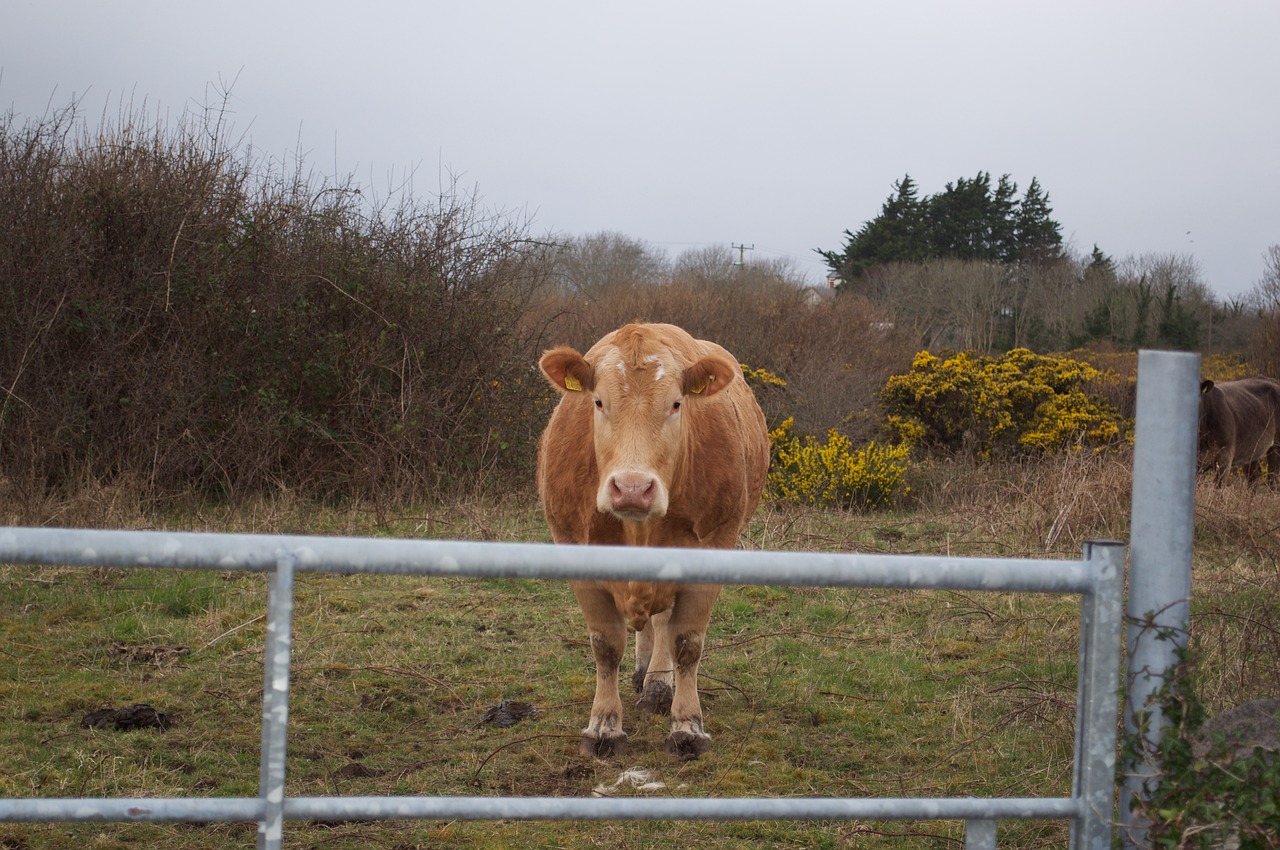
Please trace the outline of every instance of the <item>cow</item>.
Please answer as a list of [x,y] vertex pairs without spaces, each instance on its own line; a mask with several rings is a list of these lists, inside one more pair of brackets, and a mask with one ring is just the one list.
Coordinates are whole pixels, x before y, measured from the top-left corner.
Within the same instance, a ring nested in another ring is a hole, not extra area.
[[[769,463],[769,442],[764,416],[734,357],[718,344],[696,339],[675,325],[634,323],[608,333],[584,354],[564,345],[545,351],[539,369],[561,395],[539,442],[536,473],[539,496],[554,542],[565,544],[733,548],[759,502]],[[694,759],[710,748],[697,690],[697,674],[708,624],[720,585],[579,580],[570,582],[587,623],[597,682],[589,720],[578,750],[585,757],[621,756],[627,752],[618,679],[630,627],[636,631],[636,664],[632,682],[640,696],[637,704],[646,712],[671,715],[665,750],[677,758]]]
[[1202,381],[1200,386],[1198,432],[1198,467],[1201,472],[1215,471],[1215,484],[1221,486],[1232,467],[1242,466],[1250,484],[1256,483],[1261,471],[1261,462],[1265,459],[1267,466],[1266,481],[1274,487],[1280,466],[1280,383],[1264,376],[1226,382]]

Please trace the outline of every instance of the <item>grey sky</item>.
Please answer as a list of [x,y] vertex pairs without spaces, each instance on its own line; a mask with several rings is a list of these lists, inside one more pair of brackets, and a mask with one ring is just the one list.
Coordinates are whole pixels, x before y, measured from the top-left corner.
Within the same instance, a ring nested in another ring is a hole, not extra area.
[[31,117],[83,94],[86,115],[117,114],[121,100],[176,118],[186,107],[217,98],[219,83],[230,83],[234,130],[277,159],[300,149],[315,172],[347,175],[380,192],[416,169],[415,194],[431,196],[454,174],[493,208],[532,216],[535,233],[583,234],[614,230],[675,254],[709,244],[754,243],[756,258],[791,257],[815,284],[826,274],[812,248],[840,248],[843,232],[875,216],[895,181],[908,172],[926,195],[980,171],[1011,174],[1021,188],[1038,176],[1072,249],[1086,254],[1095,243],[1117,259],[1149,253],[1191,255],[1220,298],[1246,293],[1261,276],[1266,246],[1280,242],[1280,3],[1270,0],[1099,2],[743,2],[402,2],[217,3],[6,0],[0,26],[0,106]]

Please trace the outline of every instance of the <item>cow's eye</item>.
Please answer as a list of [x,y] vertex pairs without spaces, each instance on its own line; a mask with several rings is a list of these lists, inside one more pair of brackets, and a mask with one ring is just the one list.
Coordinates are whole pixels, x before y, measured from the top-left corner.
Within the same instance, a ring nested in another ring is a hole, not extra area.
[[598,399],[596,399],[594,403],[597,409],[603,409],[603,405],[602,400]]
[[677,401],[673,402],[672,407],[672,412],[678,412],[681,407],[681,402],[677,400]]

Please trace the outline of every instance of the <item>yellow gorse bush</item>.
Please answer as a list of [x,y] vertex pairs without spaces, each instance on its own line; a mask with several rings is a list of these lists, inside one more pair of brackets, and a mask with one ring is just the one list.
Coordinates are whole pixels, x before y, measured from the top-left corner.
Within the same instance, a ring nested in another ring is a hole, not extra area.
[[978,357],[964,351],[944,360],[923,350],[916,357],[908,374],[891,377],[880,393],[885,415],[885,428],[899,444],[950,453],[966,451],[982,457],[1115,444],[1123,433],[1123,419],[1107,400],[1086,394],[1084,387],[1103,375],[1094,366],[1067,357],[1038,355],[1026,349],[1016,349],[998,357]]
[[1104,409],[1102,403],[1088,397],[1078,389],[1073,389],[1068,393],[1054,396],[1040,406],[1035,421],[1019,436],[1019,443],[1026,447],[1048,452],[1069,448],[1115,444],[1122,434],[1118,417]]
[[789,418],[769,434],[773,454],[768,480],[768,492],[779,501],[861,510],[891,507],[909,489],[905,483],[909,445],[890,446],[873,443],[856,452],[849,438],[834,429],[829,430],[825,444],[810,436],[800,437],[792,432],[793,419]]
[[787,387],[785,380],[764,368],[752,368],[743,362],[740,366],[744,377],[750,385],[763,386]]

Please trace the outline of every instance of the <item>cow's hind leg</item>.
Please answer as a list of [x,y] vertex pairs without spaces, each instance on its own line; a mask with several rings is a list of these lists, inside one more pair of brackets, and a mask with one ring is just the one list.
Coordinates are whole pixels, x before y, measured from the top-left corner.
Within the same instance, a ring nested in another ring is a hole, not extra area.
[[671,725],[665,748],[669,754],[684,759],[696,758],[711,747],[711,736],[705,732],[697,687],[698,667],[703,648],[706,630],[719,588],[714,585],[697,585],[686,588],[677,597],[667,631],[675,666],[675,680],[674,695],[671,707]]
[[643,691],[645,676],[649,668],[654,644],[654,626],[651,618],[636,635],[636,660],[635,670],[632,676],[632,683],[637,693]]
[[602,590],[574,584],[574,589],[587,621],[596,669],[596,687],[588,726],[583,730],[579,751],[581,755],[589,757],[605,757],[627,754],[628,740],[622,724],[622,706],[619,690],[620,665],[626,644],[626,624],[616,610],[611,595]]
[[633,678],[633,684],[641,695],[637,703],[641,709],[654,714],[669,714],[673,697],[674,679],[674,664],[669,629],[671,612],[667,611],[651,617],[637,637],[637,668]]

